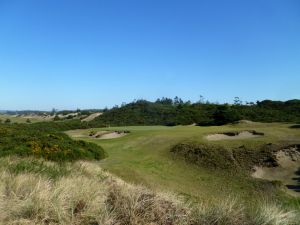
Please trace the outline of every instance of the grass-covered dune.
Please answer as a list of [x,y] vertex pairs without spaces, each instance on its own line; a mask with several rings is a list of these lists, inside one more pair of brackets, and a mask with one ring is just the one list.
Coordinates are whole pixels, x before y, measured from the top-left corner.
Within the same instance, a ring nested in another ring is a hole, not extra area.
[[11,155],[41,157],[48,160],[59,161],[72,161],[80,159],[86,159],[97,160],[105,158],[105,151],[98,145],[81,141],[75,141],[62,132],[58,129],[51,126],[52,123],[38,123],[34,124],[0,124],[0,157]]
[[169,193],[151,191],[147,188],[126,183],[120,179],[103,170],[97,162],[80,161],[62,164],[33,158],[5,157],[0,159],[0,224],[37,225],[112,225],[167,225],[267,225],[292,225],[298,223],[297,213],[282,208],[275,204],[266,203],[255,206],[252,210],[248,210],[234,199],[229,198],[221,199],[215,204],[198,203],[193,205],[185,202],[179,197]]
[[[238,198],[240,203],[246,206],[256,205],[265,200],[279,203],[287,207],[291,207],[300,212],[300,199],[286,194],[286,187],[277,182],[253,178],[251,174],[254,165],[263,165],[276,163],[271,153],[281,146],[287,146],[299,143],[300,135],[297,129],[290,128],[291,124],[269,123],[252,123],[248,122],[232,125],[207,127],[189,126],[178,126],[174,127],[156,126],[146,126],[98,128],[68,131],[67,134],[77,139],[93,142],[102,146],[109,156],[100,162],[102,167],[119,176],[126,181],[144,185],[153,190],[169,190],[187,199],[194,201],[214,202],[232,196]],[[191,143],[203,146],[210,146],[205,151],[205,160],[200,163],[192,163],[188,160],[182,160],[181,157],[175,157],[173,150],[177,145]],[[265,134],[254,138],[210,141],[205,137],[211,134],[229,132],[240,132],[246,130],[252,130]],[[101,131],[129,130],[129,134],[118,139],[102,140],[89,137],[91,131]],[[235,157],[231,158],[234,151]]]
[[234,173],[239,172],[251,172],[255,166],[265,166],[267,167],[278,166],[276,159],[276,153],[282,149],[287,148],[291,148],[295,145],[273,144],[271,143],[267,144],[263,144],[260,146],[253,148],[244,145],[237,147],[227,148],[223,146],[208,144],[200,144],[196,142],[190,142],[184,143],[184,142],[176,145],[172,147],[171,151],[175,157],[183,158],[186,162],[196,164],[203,167],[207,167],[211,169],[225,169],[229,171]]

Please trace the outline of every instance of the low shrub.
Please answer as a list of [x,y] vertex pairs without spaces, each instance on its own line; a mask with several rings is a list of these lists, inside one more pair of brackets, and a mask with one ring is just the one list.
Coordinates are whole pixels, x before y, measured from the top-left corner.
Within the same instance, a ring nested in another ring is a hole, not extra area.
[[89,136],[93,136],[96,135],[97,132],[95,131],[91,131],[89,134]]
[[39,124],[23,124],[1,125],[0,128],[0,157],[9,155],[28,156],[33,156],[54,161],[72,161],[80,159],[99,160],[105,158],[105,152],[101,147],[95,144],[82,141],[75,141],[73,140],[65,134],[51,127],[47,127],[47,123],[41,123]]

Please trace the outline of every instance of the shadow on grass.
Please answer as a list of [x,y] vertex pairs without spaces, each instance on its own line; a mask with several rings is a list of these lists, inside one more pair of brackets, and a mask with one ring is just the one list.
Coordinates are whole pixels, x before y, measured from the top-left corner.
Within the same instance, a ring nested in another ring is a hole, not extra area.
[[293,178],[293,180],[297,181],[297,184],[295,185],[286,185],[287,188],[296,192],[300,192],[300,167],[295,173],[296,177]]
[[300,128],[300,124],[296,124],[298,125],[293,125],[289,127],[291,128],[295,128],[293,129],[297,128]]

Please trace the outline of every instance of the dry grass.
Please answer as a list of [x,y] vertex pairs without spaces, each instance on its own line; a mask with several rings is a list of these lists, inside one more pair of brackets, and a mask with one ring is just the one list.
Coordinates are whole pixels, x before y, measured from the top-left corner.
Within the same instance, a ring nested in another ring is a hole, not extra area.
[[293,224],[293,220],[295,224],[299,224],[300,220],[299,213],[297,213],[293,211],[287,211],[271,203],[267,204],[263,204],[259,209],[256,214],[255,220],[256,224],[267,225],[278,225]]
[[[143,187],[129,184],[102,170],[96,162],[79,162],[72,164],[64,165],[73,172],[54,178],[40,173],[26,171],[15,173],[8,170],[4,167],[0,167],[1,176],[0,185],[0,224],[7,225],[13,224],[18,225],[32,224],[41,225],[52,225],[56,224],[71,225],[111,225],[171,225],[175,224],[184,225],[210,224],[221,225],[229,224],[234,225],[251,224],[270,225],[281,225],[296,224],[296,213],[283,210],[274,205],[264,205],[251,214],[239,204],[237,200],[225,200],[214,206],[209,204],[191,205],[184,203],[177,197],[171,194],[155,193]],[[1,159],[0,163],[8,162],[13,165],[18,163],[18,157]],[[62,167],[60,164],[44,162],[45,166],[51,166]]]

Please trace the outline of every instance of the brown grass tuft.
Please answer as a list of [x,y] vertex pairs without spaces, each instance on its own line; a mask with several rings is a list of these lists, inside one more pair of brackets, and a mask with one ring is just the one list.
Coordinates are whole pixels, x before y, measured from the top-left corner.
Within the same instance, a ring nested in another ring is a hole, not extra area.
[[[296,213],[284,210],[272,204],[265,204],[258,208],[256,213],[251,214],[236,200],[225,200],[216,205],[205,204],[191,205],[184,203],[177,197],[171,194],[156,193],[143,187],[129,184],[103,171],[96,162],[78,162],[66,165],[72,172],[54,179],[27,171],[14,173],[5,169],[5,167],[0,167],[1,178],[0,183],[0,224],[7,225],[55,225],[59,224],[67,225],[163,225],[252,225],[256,224],[263,225],[286,225],[297,224]],[[2,158],[0,162],[15,161],[9,165],[17,165],[18,158]],[[62,165],[50,163],[54,168]],[[45,162],[46,167],[51,165]]]

